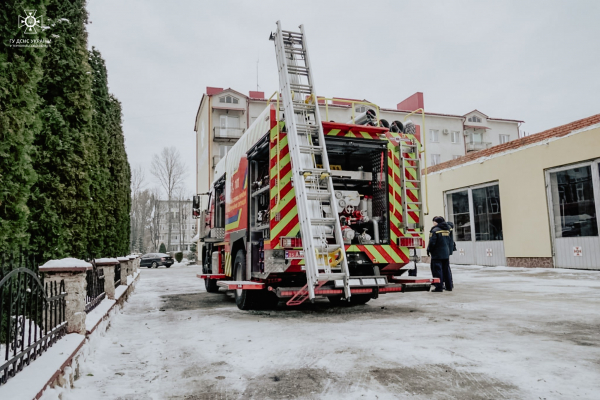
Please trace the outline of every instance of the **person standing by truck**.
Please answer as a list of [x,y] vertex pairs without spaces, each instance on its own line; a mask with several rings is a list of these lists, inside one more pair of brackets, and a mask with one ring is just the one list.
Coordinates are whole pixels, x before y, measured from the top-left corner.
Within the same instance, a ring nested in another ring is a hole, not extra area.
[[444,285],[447,291],[451,291],[453,287],[452,278],[449,261],[449,257],[452,252],[454,246],[451,234],[451,228],[440,215],[433,218],[433,226],[430,232],[430,237],[427,249],[427,255],[431,257],[431,268],[432,276],[441,279],[439,283],[435,284],[435,288],[432,292],[443,292]]

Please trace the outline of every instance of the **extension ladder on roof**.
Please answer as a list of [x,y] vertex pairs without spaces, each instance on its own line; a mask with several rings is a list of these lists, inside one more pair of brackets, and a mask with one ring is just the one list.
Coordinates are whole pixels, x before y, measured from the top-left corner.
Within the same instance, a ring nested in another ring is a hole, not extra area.
[[[276,33],[271,35],[275,45],[285,124],[292,163],[293,178],[304,251],[307,280],[307,285],[296,298],[292,298],[287,304],[296,306],[308,298],[312,300],[315,296],[314,289],[328,281],[343,280],[345,297],[350,299],[349,272],[329,164],[319,110],[313,80],[303,25],[300,25],[300,32],[283,31],[278,20]],[[321,162],[317,164],[316,156],[321,156]]]

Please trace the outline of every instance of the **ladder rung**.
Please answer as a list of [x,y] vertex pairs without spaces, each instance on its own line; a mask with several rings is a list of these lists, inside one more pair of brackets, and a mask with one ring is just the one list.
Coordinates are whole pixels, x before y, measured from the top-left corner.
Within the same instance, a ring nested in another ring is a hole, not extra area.
[[408,182],[415,183],[419,183],[422,181],[418,180],[410,180],[406,179],[403,181]]
[[299,146],[299,149],[301,153],[310,154],[315,154],[322,153],[322,149],[320,147],[314,146]]
[[419,161],[419,159],[415,158],[402,157],[403,160],[410,161]]
[[315,226],[322,225],[333,225],[336,223],[337,219],[335,218],[310,218],[310,221],[312,225],[317,225]]
[[417,204],[419,205],[423,203],[421,202],[407,202],[409,201],[405,202],[405,204]]
[[308,200],[330,200],[331,198],[331,193],[324,191],[316,191],[318,192],[312,191],[308,191],[306,194]]
[[300,32],[296,32],[284,30],[281,30],[281,32],[287,34],[291,34],[293,36],[302,37],[302,33]]

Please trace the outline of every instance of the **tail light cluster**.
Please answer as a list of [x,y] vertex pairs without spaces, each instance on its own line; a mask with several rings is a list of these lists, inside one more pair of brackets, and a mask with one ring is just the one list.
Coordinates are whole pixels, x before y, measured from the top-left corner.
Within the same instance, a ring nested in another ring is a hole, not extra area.
[[402,237],[400,238],[399,239],[399,247],[419,248],[423,248],[424,246],[424,241],[422,238],[418,237]]
[[302,246],[302,240],[301,238],[289,237],[280,237],[280,246],[284,248],[301,248]]

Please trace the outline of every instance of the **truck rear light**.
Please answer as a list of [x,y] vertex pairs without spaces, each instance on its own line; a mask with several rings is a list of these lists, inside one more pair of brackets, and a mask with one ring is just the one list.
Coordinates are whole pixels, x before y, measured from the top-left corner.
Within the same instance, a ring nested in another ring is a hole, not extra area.
[[280,237],[280,246],[284,248],[295,248],[302,247],[302,240],[301,238],[289,237]]
[[416,237],[402,237],[400,238],[399,239],[399,247],[419,248],[423,248],[424,246],[424,241],[422,238]]

